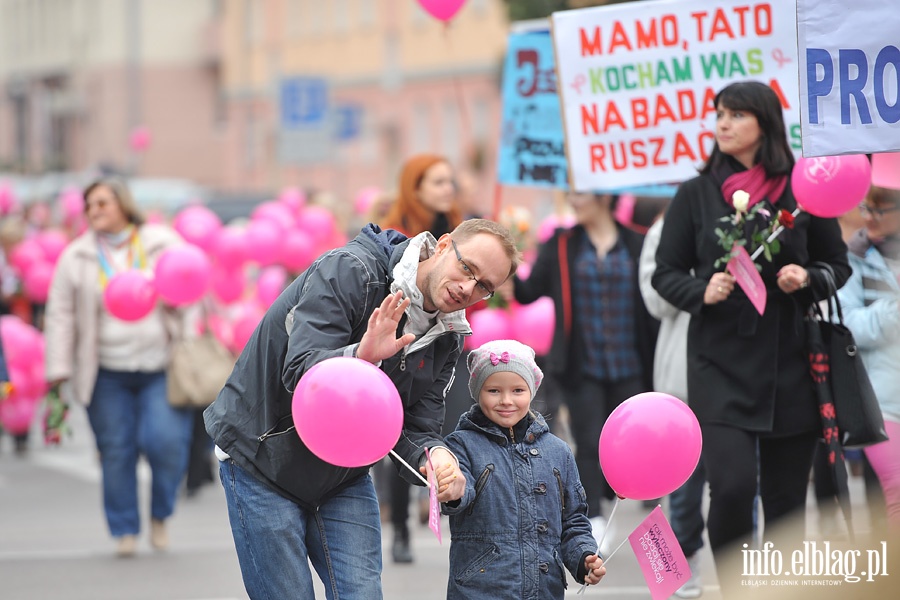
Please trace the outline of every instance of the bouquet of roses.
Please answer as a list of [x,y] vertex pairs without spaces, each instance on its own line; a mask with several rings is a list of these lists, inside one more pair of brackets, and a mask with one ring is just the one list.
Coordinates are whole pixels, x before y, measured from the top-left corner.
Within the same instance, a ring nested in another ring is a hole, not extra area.
[[[735,215],[722,217],[719,221],[724,225],[715,229],[720,246],[727,252],[714,263],[714,267],[718,268],[726,264],[736,256],[736,248],[743,246],[754,260],[762,253],[769,262],[780,250],[780,243],[777,237],[784,228],[792,229],[797,211],[792,213],[784,209],[775,210],[775,215],[760,202],[750,206],[750,195],[741,189],[733,193],[732,202],[735,209]],[[762,269],[759,264],[756,269]]]

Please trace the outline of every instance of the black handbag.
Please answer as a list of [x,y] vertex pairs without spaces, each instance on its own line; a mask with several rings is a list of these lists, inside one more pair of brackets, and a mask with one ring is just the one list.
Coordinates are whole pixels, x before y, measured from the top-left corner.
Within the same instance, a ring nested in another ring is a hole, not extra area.
[[829,293],[827,319],[823,314],[821,307],[815,302],[811,308],[809,317],[813,326],[817,326],[822,345],[819,349],[827,352],[828,372],[824,374],[829,381],[839,435],[839,441],[844,448],[859,448],[879,443],[887,440],[883,417],[877,398],[859,353],[852,333],[844,324],[841,304],[837,295],[833,270],[829,264],[815,263],[822,271]]

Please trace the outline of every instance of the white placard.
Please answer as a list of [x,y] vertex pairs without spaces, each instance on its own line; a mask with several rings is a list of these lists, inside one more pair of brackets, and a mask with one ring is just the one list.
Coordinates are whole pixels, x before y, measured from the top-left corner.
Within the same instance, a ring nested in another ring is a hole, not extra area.
[[810,156],[887,152],[900,150],[900,36],[900,21],[897,4],[883,0],[798,0],[797,9],[803,149],[803,156]]
[[560,12],[551,15],[571,182],[577,190],[609,189],[644,184],[681,181],[696,174],[696,169],[706,160],[714,142],[715,118],[714,96],[720,89],[735,81],[756,80],[770,84],[781,97],[789,139],[797,154],[800,149],[800,125],[795,1],[748,2],[744,0],[656,0]]

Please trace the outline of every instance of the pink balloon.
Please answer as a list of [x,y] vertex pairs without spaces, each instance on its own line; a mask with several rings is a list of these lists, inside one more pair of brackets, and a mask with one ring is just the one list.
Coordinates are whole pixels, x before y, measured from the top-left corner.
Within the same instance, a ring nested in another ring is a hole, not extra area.
[[278,297],[285,288],[287,281],[287,273],[284,268],[277,266],[271,266],[263,269],[260,274],[257,280],[257,299],[262,306],[268,308]]
[[531,347],[537,355],[546,355],[550,350],[552,344],[555,321],[555,313],[553,300],[548,297],[542,297],[530,304],[517,306],[513,315],[513,330],[515,334],[515,339]]
[[211,252],[217,263],[226,269],[234,270],[242,266],[247,259],[248,247],[246,232],[240,229],[233,227],[223,227],[217,234]]
[[537,238],[540,243],[546,243],[552,236],[557,228],[571,228],[576,222],[574,217],[570,215],[561,218],[555,214],[551,214],[540,223],[537,233]]
[[224,347],[229,348],[233,347],[233,328],[230,322],[216,314],[209,314],[207,321],[208,326],[210,330],[216,338]]
[[329,242],[334,234],[336,224],[334,215],[326,208],[319,206],[308,206],[304,208],[299,217],[297,223],[300,229],[304,231],[318,244]]
[[12,383],[15,391],[21,398],[34,399],[42,398],[46,393],[48,387],[45,381],[43,381],[43,370],[42,365],[35,363],[30,369],[23,369],[19,367],[11,366],[9,368],[10,383]]
[[301,377],[293,395],[292,412],[297,432],[304,444],[322,460],[341,467],[360,467],[373,464],[388,454],[399,438],[403,423],[403,408],[398,392],[389,377],[377,367],[358,358],[337,357],[322,361],[311,368]]
[[10,213],[17,207],[17,203],[13,189],[11,185],[5,181],[1,181],[0,184],[0,215],[5,215]]
[[139,126],[133,129],[129,137],[129,143],[130,147],[133,151],[142,152],[148,148],[151,142],[151,134],[149,129],[145,126]]
[[306,269],[313,261],[316,257],[316,249],[312,241],[306,233],[297,229],[288,231],[284,238],[281,250],[281,264],[293,273],[298,273]]
[[236,355],[240,354],[261,320],[264,313],[255,303],[246,303],[238,305],[232,331],[232,343],[231,350]]
[[210,288],[215,297],[225,304],[229,304],[237,300],[243,295],[245,288],[245,279],[242,267],[235,269],[227,269],[221,266],[217,265],[212,268],[210,283]]
[[114,275],[109,281],[103,295],[104,305],[113,316],[125,321],[136,321],[141,319],[151,312],[155,305],[157,297],[157,293],[153,283],[147,275],[137,270],[129,270]]
[[293,210],[295,214],[299,213],[301,209],[305,206],[307,200],[306,195],[300,188],[292,187],[286,187],[280,192],[277,201],[285,204]]
[[36,328],[15,315],[2,315],[0,319],[0,343],[2,343],[3,353],[9,367],[16,367],[25,370],[30,369],[34,364],[43,362],[44,356],[44,349],[43,334]]
[[446,22],[451,20],[458,12],[462,7],[466,0],[417,0],[423,9],[437,19]]
[[221,221],[217,215],[207,207],[199,205],[194,205],[181,210],[176,216],[173,222],[173,228],[188,242],[197,246],[206,251],[210,251],[216,243],[219,231],[222,227]]
[[691,476],[699,461],[702,445],[701,430],[696,417],[687,404],[671,395],[657,392],[649,392],[633,396],[621,404],[611,413],[602,430],[599,442],[599,455],[601,468],[609,484],[618,495],[628,499],[647,500],[659,498],[676,490]]
[[12,435],[20,435],[28,433],[36,411],[36,402],[32,399],[23,397],[14,391],[10,398],[0,403],[0,425]]
[[282,236],[284,233],[282,229],[268,220],[254,220],[249,223],[246,229],[247,251],[247,258],[264,266],[275,264],[280,258]]
[[50,263],[46,261],[41,261],[31,266],[31,267],[25,274],[23,280],[23,291],[28,299],[38,304],[46,304],[51,282],[54,271],[54,266]]
[[9,261],[13,268],[18,272],[20,276],[24,276],[31,268],[35,264],[45,261],[46,257],[45,253],[38,242],[35,238],[29,238],[24,240],[15,246],[10,254]]
[[354,201],[354,211],[357,216],[365,216],[369,211],[372,205],[381,193],[379,189],[375,187],[367,187],[360,190],[356,195]]
[[38,244],[44,253],[45,258],[51,263],[55,264],[58,258],[70,241],[64,232],[54,229],[49,229],[40,233],[36,238]]
[[791,186],[797,202],[802,209],[815,216],[830,218],[840,216],[858,205],[864,198],[870,186],[871,174],[870,163],[865,155],[828,156],[798,159],[791,176]]
[[296,214],[287,204],[273,201],[271,202],[265,202],[257,206],[251,213],[251,220],[266,220],[277,226],[281,230],[286,231],[291,228],[296,224]]
[[155,279],[154,283],[160,297],[171,305],[177,306],[196,302],[205,294],[209,286],[210,278],[211,264],[205,253],[201,249],[191,245],[182,245],[167,249],[160,257],[154,269]]
[[474,349],[489,341],[513,338],[513,329],[512,318],[509,312],[503,309],[495,308],[487,308],[474,312],[469,318],[470,323],[473,333],[466,338],[465,345],[467,349]]
[[83,215],[84,207],[84,199],[81,191],[76,188],[67,188],[61,192],[58,201],[63,217],[64,221],[69,222],[76,220]]

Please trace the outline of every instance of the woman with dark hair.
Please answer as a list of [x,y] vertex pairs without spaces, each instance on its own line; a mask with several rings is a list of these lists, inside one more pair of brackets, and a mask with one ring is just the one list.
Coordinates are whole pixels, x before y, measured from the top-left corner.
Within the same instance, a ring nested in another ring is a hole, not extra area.
[[191,410],[174,408],[167,402],[166,373],[173,339],[188,334],[190,327],[183,311],[157,305],[147,316],[135,321],[122,321],[106,310],[102,297],[107,284],[116,274],[132,269],[151,273],[159,257],[169,248],[183,242],[170,227],[146,224],[125,183],[115,179],[102,179],[87,186],[84,195],[89,230],[69,244],[60,257],[50,287],[45,323],[46,345],[46,378],[55,386],[65,385],[64,393],[85,407],[100,456],[104,507],[109,531],[116,540],[119,556],[133,556],[136,551],[136,538],[141,528],[138,494],[137,464],[140,455],[146,456],[152,475],[150,502],[150,542],[158,551],[169,546],[165,522],[173,512],[178,488],[187,468],[192,420]]
[[[815,443],[821,431],[816,394],[810,371],[803,318],[811,304],[828,296],[821,263],[831,265],[839,288],[851,274],[838,222],[801,212],[793,220],[789,216],[798,207],[788,182],[795,160],[787,140],[781,106],[773,90],[760,82],[740,82],[725,87],[716,97],[716,138],[714,148],[699,176],[681,184],[668,210],[657,253],[652,285],[666,301],[691,314],[688,335],[688,396],[703,429],[703,458],[710,487],[708,533],[724,594],[741,573],[722,571],[723,552],[751,542],[754,500],[759,488],[767,530],[779,519],[803,510]],[[757,265],[768,296],[762,315],[723,265],[731,250],[729,240],[744,239],[752,255],[752,231],[769,227],[780,215],[785,228],[778,239],[780,247],[768,246],[771,261],[760,258]]]

